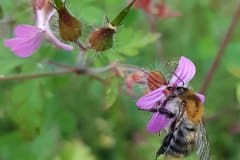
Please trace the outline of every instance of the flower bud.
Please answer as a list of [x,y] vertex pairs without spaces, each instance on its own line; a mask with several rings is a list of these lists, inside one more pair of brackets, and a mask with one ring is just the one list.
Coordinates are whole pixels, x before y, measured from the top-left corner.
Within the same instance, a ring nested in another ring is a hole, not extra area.
[[91,48],[95,49],[97,51],[104,51],[112,47],[113,45],[113,38],[115,31],[116,33],[116,28],[120,25],[129,12],[132,6],[136,0],[133,0],[128,6],[121,10],[121,12],[114,18],[112,22],[109,22],[108,20],[108,26],[106,27],[102,27],[97,29],[90,34],[89,38],[89,42],[91,46]]
[[64,3],[60,0],[54,0],[57,8],[57,10],[59,17],[59,28],[60,36],[61,36],[63,40],[67,41],[71,41],[76,42],[78,38],[79,37],[81,36],[82,26],[81,22],[70,14],[68,10],[66,8]]
[[113,36],[115,32],[116,28],[115,28],[110,24],[106,27],[102,27],[97,29],[90,34],[89,38],[89,42],[91,46],[91,48],[95,49],[97,51],[103,51],[108,49],[112,47],[113,45]]

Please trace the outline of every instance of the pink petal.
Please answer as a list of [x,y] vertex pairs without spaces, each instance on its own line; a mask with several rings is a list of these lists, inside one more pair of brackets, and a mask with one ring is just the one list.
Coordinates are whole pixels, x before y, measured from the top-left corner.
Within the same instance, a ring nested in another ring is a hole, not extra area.
[[137,0],[135,3],[135,7],[139,8],[146,12],[146,13],[150,13],[150,10],[151,0]]
[[33,0],[33,3],[36,8],[40,10],[41,9],[45,6],[47,1],[45,0]]
[[163,86],[151,92],[146,95],[141,97],[137,100],[136,105],[141,109],[150,109],[157,103],[155,102],[162,101],[165,97],[164,91],[166,88],[166,86]]
[[178,12],[172,11],[169,7],[164,4],[158,4],[157,6],[156,4],[156,9],[154,13],[153,14],[161,18],[168,18],[180,16],[182,15]]
[[38,49],[41,43],[42,39],[42,34],[41,32],[37,33],[34,33],[36,34],[28,37],[14,38],[3,41],[5,46],[10,48],[12,52],[14,52],[17,56],[22,57],[27,57],[31,55]]
[[52,44],[59,48],[63,49],[67,51],[71,51],[75,48],[73,46],[66,44],[62,42],[57,38],[55,36],[50,29],[49,26],[46,26],[46,30],[45,34],[46,32],[45,36],[46,34],[45,38]]
[[201,94],[197,93],[196,94],[199,98],[202,104],[203,104],[205,100],[205,96]]
[[159,132],[167,126],[171,121],[172,120],[168,118],[164,115],[157,113],[153,113],[152,116],[149,121],[147,125],[147,130],[152,133],[156,133]]
[[[192,62],[191,60],[187,59],[187,58],[182,56],[179,61],[179,63],[173,75],[173,76],[170,81],[170,84],[173,84],[179,86],[179,85],[183,85],[182,81],[183,81],[185,85],[186,84],[192,79],[195,74],[196,70],[195,66]],[[176,77],[177,76],[179,77]]]
[[43,31],[43,30],[37,27],[29,25],[17,25],[14,30],[14,35],[17,37],[22,37],[31,36],[35,35],[35,34]]

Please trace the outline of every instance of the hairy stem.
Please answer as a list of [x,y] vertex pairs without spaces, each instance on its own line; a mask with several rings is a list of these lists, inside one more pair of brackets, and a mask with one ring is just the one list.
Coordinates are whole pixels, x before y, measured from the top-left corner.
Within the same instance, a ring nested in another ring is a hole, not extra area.
[[65,69],[62,71],[51,72],[41,73],[28,74],[10,75],[8,76],[0,75],[0,81],[13,81],[28,80],[40,78],[51,77],[58,76],[62,76],[68,74],[73,74],[80,75],[84,74],[89,76],[99,81],[104,82],[104,78],[103,80],[99,75],[110,70],[115,66],[111,65],[100,68],[75,68],[67,65],[54,62],[48,62],[48,63],[59,67]]
[[202,85],[200,89],[200,93],[205,94],[213,77],[213,76],[217,69],[222,58],[224,54],[225,49],[229,43],[234,31],[236,28],[238,22],[240,18],[240,4],[239,4],[236,11],[233,16],[231,23],[222,41],[218,51],[217,52],[214,61],[213,61],[211,66],[207,74],[206,75]]
[[65,74],[73,73],[73,71],[71,70],[67,70],[63,71],[55,72],[44,73],[28,74],[15,75],[9,76],[0,76],[0,81],[13,81],[28,80],[39,78],[51,77],[56,76],[67,75]]

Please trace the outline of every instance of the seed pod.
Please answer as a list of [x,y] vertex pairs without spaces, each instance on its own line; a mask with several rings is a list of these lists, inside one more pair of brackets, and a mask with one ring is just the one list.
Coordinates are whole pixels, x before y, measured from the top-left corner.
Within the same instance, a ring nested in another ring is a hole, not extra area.
[[113,45],[113,36],[115,32],[116,29],[112,26],[111,25],[110,23],[109,26],[106,27],[102,27],[97,29],[90,34],[89,38],[89,42],[91,46],[91,48],[95,49],[97,51],[104,51],[112,47]]
[[76,18],[70,14],[68,10],[66,8],[64,3],[60,0],[54,0],[56,5],[58,14],[59,16],[59,28],[60,36],[61,36],[63,40],[68,41],[76,42],[79,37],[81,36],[82,26],[81,22]]
[[119,14],[110,22],[108,20],[108,26],[106,27],[102,27],[97,29],[90,34],[89,38],[89,42],[91,46],[91,48],[95,49],[97,51],[104,51],[112,47],[113,45],[113,38],[114,34],[116,31],[117,27],[121,25],[122,22],[129,12],[132,6],[136,0],[133,0],[128,6],[121,10]]

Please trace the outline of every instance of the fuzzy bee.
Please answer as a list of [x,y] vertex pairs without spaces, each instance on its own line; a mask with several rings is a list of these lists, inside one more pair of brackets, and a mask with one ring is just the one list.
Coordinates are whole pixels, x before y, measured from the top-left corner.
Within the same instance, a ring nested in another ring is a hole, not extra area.
[[206,131],[202,121],[203,113],[203,106],[199,97],[191,90],[187,88],[183,87],[168,87],[168,89],[171,93],[164,102],[161,107],[154,109],[148,110],[151,112],[159,112],[160,114],[164,114],[168,117],[171,118],[175,117],[169,128],[168,133],[164,139],[162,144],[156,154],[156,158],[162,154],[167,157],[171,157],[178,158],[184,157],[196,150],[200,160],[210,160],[210,148],[208,140]]
[[167,134],[163,141],[163,142],[156,154],[156,158],[161,155],[165,155],[166,157],[181,158],[186,156],[190,154],[196,150],[201,160],[209,160],[210,154],[210,148],[207,137],[207,133],[205,129],[202,121],[203,115],[203,109],[204,95],[195,92],[186,87],[195,74],[196,70],[195,66],[192,61],[185,57],[181,57],[176,68],[174,72],[171,72],[172,76],[168,81],[165,77],[161,72],[157,71],[152,71],[147,73],[145,77],[147,84],[148,89],[146,94],[138,99],[136,103],[139,110],[148,111],[153,113],[147,125],[147,130],[152,133],[156,133],[160,132],[164,129],[167,130]]

